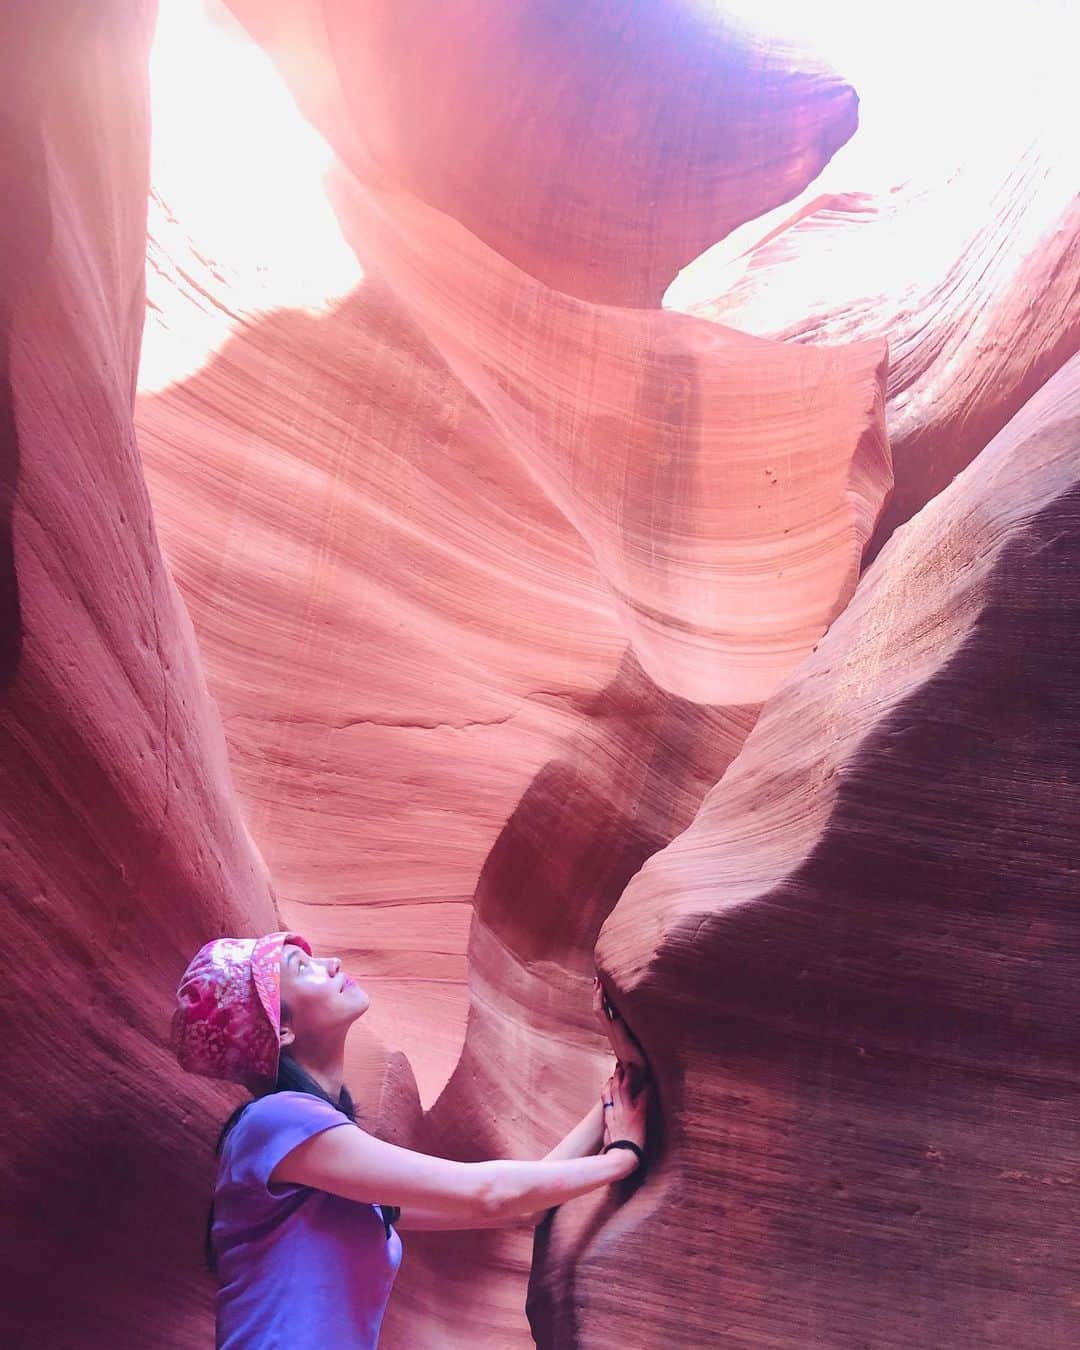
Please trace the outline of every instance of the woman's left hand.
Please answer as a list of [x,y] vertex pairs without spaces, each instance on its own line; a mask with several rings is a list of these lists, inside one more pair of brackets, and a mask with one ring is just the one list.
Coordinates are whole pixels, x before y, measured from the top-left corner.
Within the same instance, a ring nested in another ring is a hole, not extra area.
[[605,1036],[610,1036],[610,1029],[612,1021],[609,1011],[615,1011],[607,1001],[599,976],[595,976],[593,983],[592,1005],[593,1013]]
[[603,1127],[603,1135],[601,1143],[601,1149],[612,1141],[609,1126],[609,1121],[612,1114],[613,1094],[615,1079],[614,1073],[607,1079],[602,1088],[601,1092]]
[[[630,1031],[625,1021],[606,997],[598,975],[594,978],[593,993],[593,1011],[604,1033],[612,1045],[618,1060],[628,1075],[631,1093],[635,1097],[640,1089],[650,1078],[647,1060],[641,1047]],[[605,1085],[606,1100],[610,1100],[610,1093]]]

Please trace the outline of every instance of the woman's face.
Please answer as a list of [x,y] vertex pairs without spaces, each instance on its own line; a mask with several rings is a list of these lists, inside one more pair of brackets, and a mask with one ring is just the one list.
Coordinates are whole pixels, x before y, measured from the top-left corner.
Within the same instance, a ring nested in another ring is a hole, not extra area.
[[317,1042],[334,1033],[339,1035],[368,1008],[370,1000],[365,990],[344,972],[339,958],[309,956],[301,947],[286,943],[282,949],[280,990],[283,1007],[283,1028],[288,1027],[297,1046],[307,1042]]

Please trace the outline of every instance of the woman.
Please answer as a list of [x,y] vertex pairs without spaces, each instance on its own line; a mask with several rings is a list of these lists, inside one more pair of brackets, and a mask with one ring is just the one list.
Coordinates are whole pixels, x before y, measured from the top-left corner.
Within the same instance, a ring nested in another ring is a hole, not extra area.
[[[648,1086],[631,1093],[631,1069],[620,1064],[594,1107],[543,1160],[462,1163],[411,1151],[379,1140],[356,1125],[353,1103],[342,1079],[347,1030],[370,1006],[367,993],[344,973],[337,957],[314,957],[307,941],[296,933],[275,932],[256,939],[217,939],[202,946],[180,981],[171,1039],[182,1068],[204,1075],[244,1083],[255,1095],[228,1118],[218,1142],[219,1165],[207,1236],[208,1257],[219,1278],[216,1306],[217,1350],[301,1350],[332,1345],[358,1350],[374,1347],[403,1249],[395,1229],[451,1229],[535,1225],[548,1209],[576,1196],[627,1177],[643,1164]],[[594,1005],[619,1048],[642,1070],[645,1063],[594,981]]]

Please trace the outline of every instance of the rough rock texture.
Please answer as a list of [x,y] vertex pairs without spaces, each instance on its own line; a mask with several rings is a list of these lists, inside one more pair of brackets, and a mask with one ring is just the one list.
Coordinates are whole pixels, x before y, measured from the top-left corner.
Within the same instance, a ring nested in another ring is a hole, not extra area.
[[[533,1326],[541,1346],[614,1344],[1064,1346],[1076,1341],[1080,1186],[1075,1149],[1076,991],[1080,977],[1080,889],[1075,864],[1075,828],[1080,797],[1080,652],[1080,357],[1054,377],[962,475],[886,545],[830,633],[762,713],[739,755],[684,834],[644,864],[600,932],[597,952],[658,1072],[664,1109],[655,1176],[600,1234],[581,1236],[579,1220],[551,1238],[534,1279],[549,1296]],[[699,1298],[686,1270],[708,1270],[709,1298]]]

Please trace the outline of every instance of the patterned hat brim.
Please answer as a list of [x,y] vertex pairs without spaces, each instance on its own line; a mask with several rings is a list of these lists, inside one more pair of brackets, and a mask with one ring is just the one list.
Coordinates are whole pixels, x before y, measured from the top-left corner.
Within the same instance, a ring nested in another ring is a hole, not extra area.
[[262,936],[256,941],[251,960],[253,978],[260,1001],[275,1034],[280,1032],[280,974],[281,956],[284,945],[289,944],[299,946],[309,955],[313,955],[311,946],[303,936],[292,932],[276,932]]

